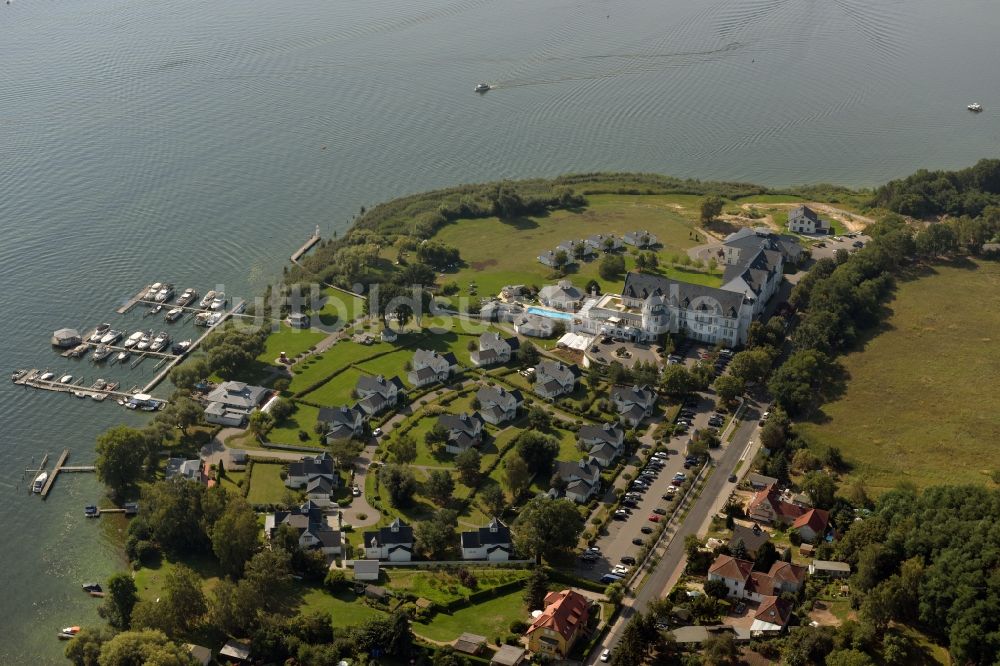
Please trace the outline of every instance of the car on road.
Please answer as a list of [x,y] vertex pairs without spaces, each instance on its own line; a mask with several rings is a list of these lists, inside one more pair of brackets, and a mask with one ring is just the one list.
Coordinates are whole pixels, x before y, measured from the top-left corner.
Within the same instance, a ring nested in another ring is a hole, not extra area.
[[667,453],[662,451],[658,451],[653,453],[653,457],[656,458],[666,459],[667,457]]
[[352,496],[355,497],[360,497],[362,493],[358,485],[356,484],[355,484],[352,489]]
[[380,437],[383,433],[382,429],[380,428],[375,428],[373,432],[373,436],[376,437]]
[[728,479],[729,484],[730,483],[736,483],[738,479],[737,475],[735,474],[731,474]]
[[615,520],[624,521],[628,519],[628,513],[623,510],[619,509],[614,513],[613,518]]
[[600,662],[610,662],[611,652],[610,648],[603,651],[600,656]]
[[637,545],[640,546],[644,545],[644,543],[643,539],[637,537],[632,540],[633,545]]
[[652,528],[648,526],[644,526],[639,530],[644,534],[650,534],[653,532],[653,528]]
[[660,507],[658,507],[653,509],[653,513],[660,515],[666,515],[666,510]]
[[650,521],[655,523],[660,521],[660,516],[655,514],[653,514],[648,517],[649,522]]

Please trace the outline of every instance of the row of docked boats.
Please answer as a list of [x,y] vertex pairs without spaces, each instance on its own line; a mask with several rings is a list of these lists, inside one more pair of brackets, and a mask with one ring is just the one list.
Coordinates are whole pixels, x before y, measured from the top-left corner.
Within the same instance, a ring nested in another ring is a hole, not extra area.
[[[158,305],[168,304],[175,295],[175,290],[173,284],[157,282],[149,286],[141,300]],[[197,307],[201,309],[218,310],[222,309],[228,301],[224,291],[209,290],[201,299]],[[174,304],[179,308],[191,307],[198,300],[200,293],[196,290],[188,287],[175,299]]]

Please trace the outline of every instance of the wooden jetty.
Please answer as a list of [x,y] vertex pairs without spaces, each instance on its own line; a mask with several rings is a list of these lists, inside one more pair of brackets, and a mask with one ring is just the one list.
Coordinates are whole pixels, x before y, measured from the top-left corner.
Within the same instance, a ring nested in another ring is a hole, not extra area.
[[317,244],[321,240],[319,227],[317,226],[314,233],[310,237],[301,247],[292,254],[290,258],[292,263],[297,264],[299,263],[299,259]]
[[48,477],[39,495],[44,499],[46,498],[54,483],[59,473],[61,472],[64,465],[69,456],[69,449],[64,449],[57,460],[55,467],[51,474]]
[[136,295],[131,298],[124,304],[116,310],[116,313],[120,315],[124,315],[133,309],[144,297],[152,285],[145,285]]

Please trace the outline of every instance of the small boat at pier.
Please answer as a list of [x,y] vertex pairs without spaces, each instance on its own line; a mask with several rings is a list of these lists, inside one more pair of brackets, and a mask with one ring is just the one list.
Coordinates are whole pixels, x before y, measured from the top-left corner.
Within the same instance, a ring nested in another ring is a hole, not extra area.
[[217,311],[221,309],[225,306],[227,302],[227,298],[224,292],[217,292],[209,307],[212,311]]
[[157,282],[151,285],[144,295],[143,300],[153,301],[163,286],[163,283]]
[[183,292],[181,296],[177,298],[176,303],[178,306],[185,307],[189,305],[196,300],[198,296],[198,292],[194,289],[188,288]]
[[165,316],[165,321],[170,322],[174,322],[182,317],[184,313],[183,309],[178,307],[170,310],[168,312]]
[[214,299],[216,295],[216,291],[210,289],[205,295],[200,302],[199,305],[200,308],[208,308]]
[[[86,518],[96,518],[100,516],[100,512],[99,508],[95,505],[87,505],[84,510]],[[89,592],[101,592],[100,588],[101,587],[97,586],[98,590],[86,590]]]
[[103,361],[107,359],[114,351],[108,346],[102,344],[95,348],[92,356],[92,360],[98,363]]
[[150,344],[149,349],[154,352],[160,352],[170,343],[170,337],[165,331],[160,331]]
[[110,324],[104,323],[100,323],[95,329],[95,330],[88,339],[89,342],[100,342],[101,338],[111,329]]
[[11,380],[15,382],[19,380],[25,376],[29,372],[25,369],[19,369],[12,372]]
[[119,352],[118,353],[115,358],[115,362],[121,363],[124,362],[130,357],[131,353],[128,349],[126,349]]
[[58,383],[67,384],[71,384],[74,378],[72,374],[67,374],[59,377]]
[[152,329],[144,332],[139,341],[135,346],[136,350],[140,351],[144,351],[149,349],[151,343],[153,338],[153,334]]
[[154,300],[159,303],[163,303],[167,301],[172,298],[174,294],[174,290],[173,285],[169,284],[164,284],[154,297]]
[[41,493],[42,490],[45,484],[48,479],[48,474],[45,470],[37,476],[33,482],[32,487],[32,493]]
[[212,313],[206,312],[200,312],[195,318],[194,322],[196,326],[208,326],[208,320]]
[[186,353],[191,347],[193,343],[192,339],[188,339],[174,344],[171,350],[175,355],[182,355]]
[[144,332],[140,330],[134,332],[124,341],[123,345],[126,349],[130,349],[136,346],[142,338],[144,334]]
[[111,329],[104,334],[100,340],[100,343],[104,345],[111,345],[117,342],[123,336],[123,332],[119,330]]

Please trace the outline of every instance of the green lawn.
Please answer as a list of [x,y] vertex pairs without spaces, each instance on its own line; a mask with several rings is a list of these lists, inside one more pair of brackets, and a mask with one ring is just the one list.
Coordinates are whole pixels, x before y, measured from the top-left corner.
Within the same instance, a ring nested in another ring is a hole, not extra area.
[[293,369],[293,376],[290,387],[293,392],[300,391],[333,374],[340,369],[372,357],[373,355],[393,349],[393,345],[386,343],[377,343],[370,345],[362,345],[347,340],[336,343],[333,347],[298,364]]
[[273,463],[258,463],[253,465],[250,477],[250,489],[246,500],[252,504],[267,504],[281,502],[285,494],[289,490],[279,476],[284,465]]
[[[267,438],[268,442],[287,444],[299,444],[311,446],[321,446],[320,437],[313,431],[318,418],[319,409],[310,405],[296,402],[296,409],[290,417],[273,428],[269,433]],[[304,442],[299,438],[299,430],[306,432],[309,436],[309,440]]]
[[362,298],[349,295],[334,289],[325,288],[322,293],[325,300],[318,313],[320,321],[324,326],[340,326],[362,315],[364,302]]
[[304,396],[303,399],[325,406],[343,406],[353,404],[355,400],[352,395],[358,380],[365,373],[355,368],[348,368],[329,381]]
[[319,587],[309,587],[304,591],[299,611],[303,613],[314,612],[321,612],[330,616],[334,627],[339,628],[362,624],[370,619],[384,617],[385,613],[369,606],[359,599],[351,592],[344,592],[333,594]]
[[821,423],[802,423],[796,428],[812,446],[835,445],[854,468],[850,475],[863,479],[869,489],[879,493],[905,480],[922,487],[935,484],[988,483],[991,471],[1000,470],[1000,418],[1000,394],[993,387],[1000,372],[1000,308],[994,307],[1000,286],[1000,264],[989,262],[969,262],[962,266],[937,266],[926,276],[900,284],[883,332],[869,340],[863,349],[841,359],[851,376],[845,396],[822,407],[826,418]]
[[406,363],[412,358],[413,354],[412,350],[406,349],[402,349],[359,364],[359,368],[372,375],[382,375],[387,378],[391,378],[397,376],[406,383],[407,372],[405,368]]
[[[395,591],[405,592],[428,599],[436,603],[443,604],[462,598],[475,591],[462,584],[450,570],[422,571],[402,568],[382,569],[382,579],[379,584]],[[489,589],[512,581],[526,579],[530,572],[526,570],[484,568],[476,569],[470,567],[469,571],[476,576],[478,583],[476,590]]]
[[222,575],[217,561],[211,554],[202,556],[186,558],[181,562],[176,562],[163,556],[158,561],[147,566],[143,566],[134,573],[134,579],[140,599],[156,599],[163,595],[163,588],[167,574],[180,563],[194,570],[202,579],[203,590],[207,593],[213,589]]
[[319,331],[294,328],[282,323],[277,331],[272,332],[268,337],[265,343],[265,350],[257,359],[266,363],[273,363],[279,356],[280,352],[285,352],[289,358],[293,358],[313,346],[326,337],[325,333]]
[[512,621],[518,619],[530,622],[530,617],[524,607],[523,592],[517,591],[505,595],[478,603],[456,611],[452,614],[439,613],[428,623],[413,623],[414,633],[435,641],[452,641],[464,632],[468,632],[484,636],[490,639],[498,635],[506,635],[509,631],[509,626]]

